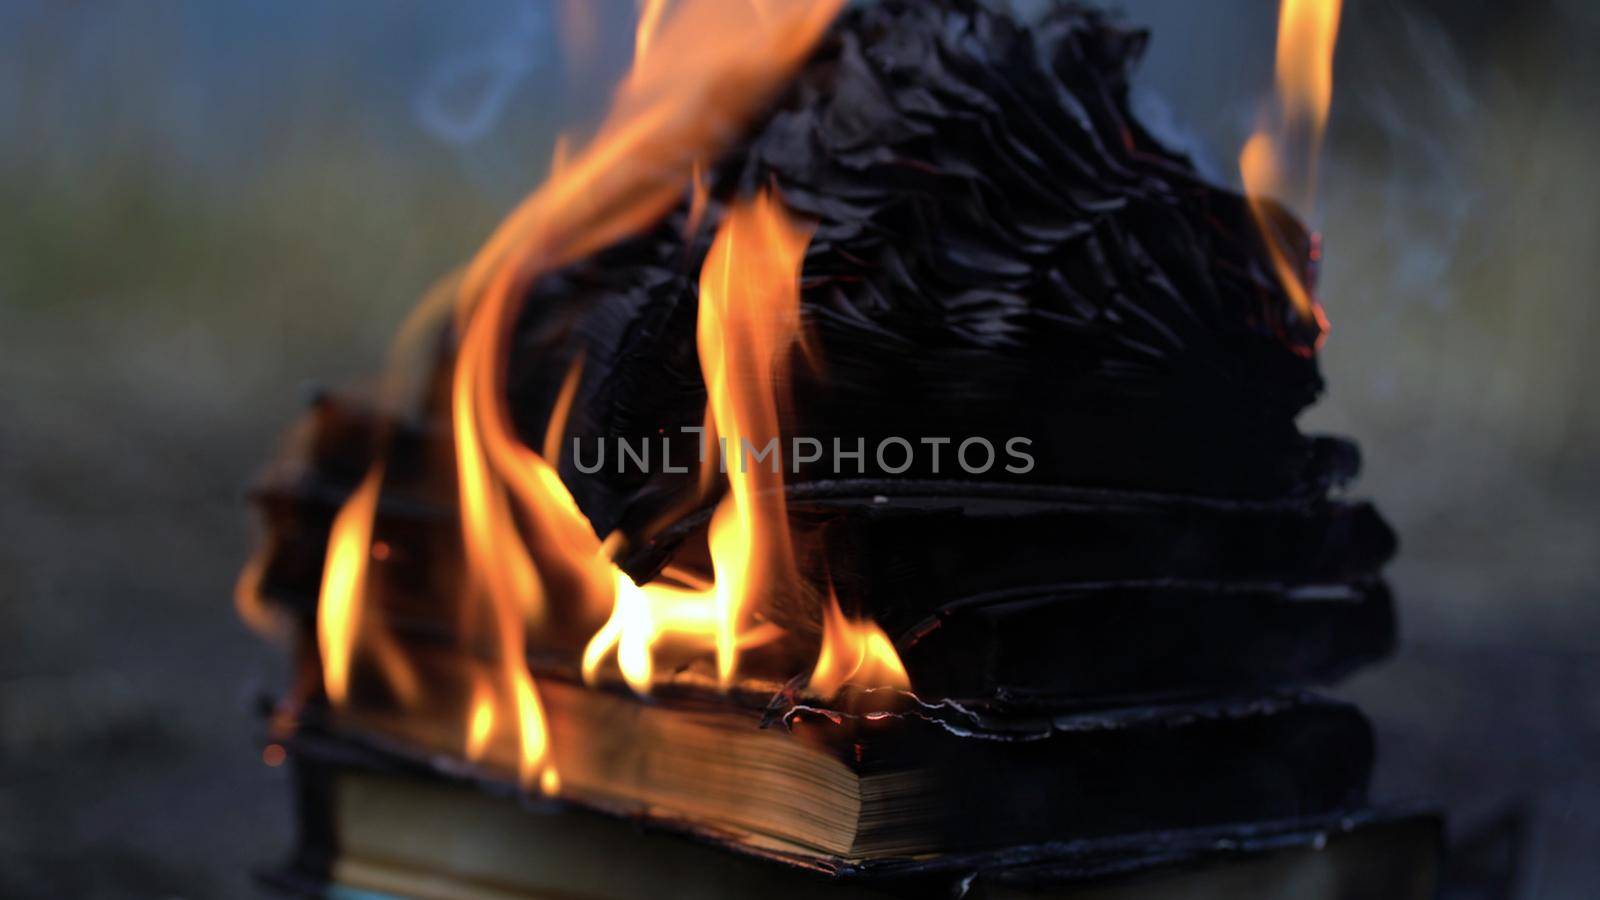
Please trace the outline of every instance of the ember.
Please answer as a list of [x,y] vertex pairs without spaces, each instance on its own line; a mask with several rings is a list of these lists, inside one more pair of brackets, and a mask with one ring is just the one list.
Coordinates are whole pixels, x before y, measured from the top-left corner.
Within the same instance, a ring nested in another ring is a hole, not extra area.
[[[408,413],[379,413],[351,399],[324,399],[294,463],[259,493],[274,535],[240,602],[299,610],[308,685],[289,744],[309,780],[326,785],[379,760],[536,791],[842,877],[892,877],[897,856],[929,857],[896,877],[959,881],[1042,864],[1093,875],[1089,856],[1129,866],[1200,857],[1220,840],[1313,844],[1359,823],[1372,754],[1369,729],[1357,711],[1298,692],[1387,652],[1393,625],[1381,573],[1394,539],[1371,506],[1330,497],[1358,468],[1353,444],[1301,435],[1293,420],[1322,387],[1313,352],[1326,327],[1310,293],[1311,238],[1262,192],[1280,187],[1284,141],[1259,135],[1243,155],[1247,198],[1209,184],[1146,133],[1126,110],[1127,77],[1145,38],[1094,13],[1064,8],[1030,30],[976,2],[887,0],[836,16],[840,2],[645,3],[635,37],[636,59],[600,132],[512,214],[459,279],[437,366]],[[1284,94],[1284,128],[1323,117],[1338,4],[1318,17],[1286,3],[1279,75]],[[583,467],[561,450],[567,438],[649,447],[700,466]],[[385,889],[374,858],[351,858],[317,877]],[[853,476],[818,463],[840,444],[879,448]],[[1388,861],[1397,872],[1419,860],[1427,824]],[[1029,465],[993,467],[996,450],[1022,447]],[[970,447],[989,448],[981,478],[966,464]],[[1160,834],[1148,848],[1125,843],[1129,832]]]

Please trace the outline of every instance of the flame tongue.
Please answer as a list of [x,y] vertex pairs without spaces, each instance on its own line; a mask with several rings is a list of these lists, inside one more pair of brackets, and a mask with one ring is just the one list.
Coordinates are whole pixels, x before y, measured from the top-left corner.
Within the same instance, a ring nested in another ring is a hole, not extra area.
[[1342,4],[1341,0],[1284,0],[1281,8],[1276,50],[1276,83],[1281,115],[1286,129],[1305,129],[1310,135],[1309,153],[1314,155],[1327,119],[1332,97],[1332,75],[1335,46]]
[[847,683],[866,688],[881,687],[909,688],[909,678],[891,642],[878,626],[870,620],[851,620],[842,612],[836,597],[830,592],[824,614],[822,644],[818,659],[809,681],[810,689],[819,696],[831,698]]
[[[647,2],[637,35],[638,57],[594,143],[576,155],[564,151],[548,182],[514,211],[462,276],[456,311],[458,347],[449,383],[466,577],[459,599],[462,656],[491,649],[494,666],[469,669],[458,699],[462,754],[473,761],[490,758],[490,744],[514,736],[524,784],[555,792],[561,780],[550,763],[550,734],[526,656],[528,641],[569,646],[573,628],[588,638],[581,665],[589,680],[613,657],[624,681],[640,693],[652,689],[657,656],[668,650],[714,661],[718,684],[731,685],[743,651],[787,635],[760,614],[764,606],[801,591],[782,490],[784,460],[778,398],[800,330],[800,271],[811,229],[789,217],[773,191],[763,191],[726,209],[701,271],[697,341],[707,393],[707,440],[722,451],[711,456],[701,485],[718,476],[714,461],[722,457],[728,487],[709,525],[711,581],[677,568],[642,586],[610,560],[614,542],[600,540],[557,474],[555,462],[582,368],[574,363],[563,385],[540,453],[515,434],[503,387],[507,337],[529,280],[657,220],[693,181],[693,219],[708,208],[701,166],[803,59],[843,0],[764,0],[741,3],[690,0],[682,3]],[[329,546],[317,623],[326,692],[336,707],[348,704],[355,657],[380,673],[399,705],[414,708],[419,682],[394,638],[382,628],[368,592],[368,562],[383,474],[378,463],[339,512]],[[830,696],[845,684],[907,686],[906,672],[885,634],[869,621],[850,621],[830,593],[822,618],[822,646],[810,684]]]
[[488,602],[521,733],[524,778],[539,770],[546,786],[556,779],[544,760],[548,740],[536,690],[523,659],[524,629],[547,616],[544,593],[553,579],[578,589],[578,606],[592,613],[611,606],[611,617],[584,654],[588,674],[604,651],[596,649],[603,636],[617,640],[624,674],[637,689],[648,689],[653,644],[665,628],[702,627],[710,600],[661,589],[648,598],[613,566],[551,464],[520,442],[512,429],[503,391],[504,339],[515,315],[515,295],[537,274],[570,262],[660,218],[679,197],[697,161],[709,156],[795,68],[836,13],[841,0],[768,0],[756,5],[692,0],[663,15],[661,4],[652,4],[639,32],[640,55],[595,140],[516,210],[475,259],[465,276],[457,317],[463,338],[457,360],[453,409],[463,526],[470,567]]
[[843,0],[686,0],[675,4],[648,3],[654,21],[641,23],[646,53],[639,55],[594,140],[521,204],[497,230],[469,267],[460,298],[463,311],[539,274],[567,264],[659,220],[679,200],[696,164],[714,155],[799,66],[843,4]]
[[783,458],[777,392],[785,376],[789,354],[799,333],[799,276],[810,232],[790,219],[770,190],[737,204],[726,213],[701,270],[697,340],[708,399],[708,442],[723,445],[729,491],[714,513],[708,534],[715,582],[708,586],[684,588],[658,583],[637,586],[621,572],[616,573],[617,593],[611,618],[590,641],[584,656],[584,674],[593,679],[606,655],[615,650],[622,675],[635,690],[648,691],[653,671],[652,654],[660,641],[714,650],[718,682],[726,687],[733,679],[741,646],[753,642],[749,610],[753,600],[770,599],[797,583],[782,489]]
[[492,687],[482,679],[474,679],[471,703],[469,713],[465,746],[465,755],[471,761],[476,762],[481,759],[488,746],[496,725],[496,700]]
[[[494,667],[470,672],[460,702],[461,747],[468,759],[484,759],[496,737],[516,735],[523,783],[554,792],[561,783],[549,760],[550,735],[525,650],[530,639],[565,646],[572,628],[588,636],[582,671],[591,680],[612,657],[626,682],[640,693],[651,689],[657,655],[667,650],[712,658],[720,685],[733,682],[743,650],[783,637],[785,630],[759,616],[759,606],[799,590],[783,494],[783,460],[778,395],[800,327],[799,276],[810,230],[790,219],[771,190],[734,204],[725,212],[702,271],[697,341],[707,393],[707,430],[712,446],[723,446],[728,490],[711,519],[709,545],[714,578],[708,582],[685,570],[640,586],[611,561],[611,544],[600,540],[563,484],[554,465],[581,371],[576,363],[563,385],[541,453],[523,443],[512,426],[504,389],[506,340],[529,282],[661,218],[692,183],[695,220],[708,206],[700,167],[797,68],[844,0],[687,0],[677,3],[647,0],[637,34],[638,56],[595,140],[579,152],[563,151],[548,180],[512,213],[464,272],[455,308],[458,347],[449,387],[462,538],[468,570],[459,616],[464,658],[491,649]],[[411,705],[418,685],[396,642],[376,626],[367,590],[367,563],[383,468],[380,462],[337,515],[318,612],[326,694],[337,705],[346,704],[355,655],[370,656],[402,705]],[[831,693],[845,683],[906,686],[906,675],[888,639],[871,622],[851,622],[830,596],[813,687]]]
[[365,610],[372,545],[372,526],[383,481],[383,466],[374,466],[341,509],[332,525],[319,597],[317,631],[325,689],[330,701],[338,707],[348,702],[351,673],[356,651],[359,645],[384,674],[387,688],[403,703],[411,703],[419,692],[415,674],[387,632],[375,625],[371,610]]
[[737,661],[739,635],[747,623],[746,603],[751,597],[771,595],[796,581],[782,487],[783,460],[776,391],[787,370],[788,354],[799,334],[799,277],[809,233],[788,218],[770,191],[761,193],[753,202],[732,208],[712,244],[701,275],[697,337],[712,426],[727,448],[729,496],[714,515],[710,530],[710,548],[716,579],[716,652],[719,683],[730,684]]
[[1332,95],[1332,67],[1342,0],[1282,0],[1276,51],[1276,84],[1278,103],[1275,122],[1266,122],[1248,139],[1240,155],[1241,177],[1251,209],[1266,242],[1275,273],[1302,320],[1316,324],[1320,336],[1327,333],[1327,319],[1300,276],[1300,269],[1262,198],[1271,195],[1290,199],[1304,215],[1314,207],[1316,163]]
[[318,604],[318,638],[327,695],[334,704],[343,704],[347,699],[351,659],[362,623],[362,610],[373,519],[382,481],[382,469],[374,467],[335,518],[331,531]]

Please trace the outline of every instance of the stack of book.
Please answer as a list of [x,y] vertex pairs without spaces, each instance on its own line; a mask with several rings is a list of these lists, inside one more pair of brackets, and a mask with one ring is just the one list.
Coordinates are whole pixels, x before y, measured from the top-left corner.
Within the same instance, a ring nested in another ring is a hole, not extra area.
[[[826,364],[796,370],[783,433],[866,450],[843,471],[829,458],[785,473],[787,516],[807,597],[832,591],[894,642],[912,690],[857,685],[823,698],[797,680],[747,676],[725,689],[701,665],[663,670],[650,696],[580,677],[581,639],[531,645],[529,659],[552,735],[558,791],[520,785],[515,736],[498,732],[464,755],[459,708],[357,701],[333,710],[311,690],[275,732],[296,766],[300,849],[272,881],[308,893],[459,898],[694,896],[1235,897],[1425,897],[1431,894],[1439,825],[1430,817],[1368,808],[1373,733],[1358,710],[1307,692],[1389,652],[1395,639],[1392,605],[1380,573],[1396,540],[1373,506],[1340,495],[1359,465],[1349,441],[1302,435],[1293,420],[1322,388],[1314,351],[1322,327],[1294,309],[1241,196],[1211,184],[1142,129],[1127,107],[1128,74],[1146,36],[1073,6],[1029,27],[972,0],[886,0],[849,9],[780,103],[743,140],[665,222],[533,284],[509,342],[508,404],[524,441],[538,448],[553,401],[578,354],[586,360],[565,431],[579,448],[617,440],[676,442],[676,459],[691,458],[707,395],[694,365],[696,283],[708,240],[693,224],[765,184],[816,226],[801,280],[808,348]],[[399,422],[346,397],[318,397],[308,426],[255,492],[270,533],[255,584],[264,600],[292,615],[305,682],[317,683],[316,597],[335,513],[381,457],[370,589],[381,590],[384,627],[415,678],[441,696],[468,696],[470,671],[446,596],[463,579],[445,366],[431,407]],[[705,574],[710,497],[685,505],[697,475],[665,468],[580,470],[567,454],[559,473],[598,535],[620,535],[619,566],[642,584],[667,567]],[[915,456],[893,469],[872,449],[897,436],[1027,448],[1030,465],[974,472],[946,456]],[[1311,239],[1286,216],[1277,226],[1310,281]],[[773,624],[816,629],[817,610],[789,608]]]
[[[1236,562],[1281,546],[1286,567],[1298,551],[1335,571],[1348,567],[1338,548],[1369,527],[1373,565],[1386,555],[1387,534],[1369,508],[1321,499],[1216,509],[1174,498],[1030,491],[1028,496],[919,496],[904,484],[874,483],[861,501],[794,494],[795,522],[826,521],[834,577],[886,598],[880,623],[896,638],[916,691],[847,688],[829,703],[803,686],[749,679],[726,693],[697,669],[668,674],[648,699],[615,682],[586,687],[573,660],[548,653],[534,662],[550,733],[584,738],[552,743],[559,801],[520,790],[515,736],[503,734],[470,763],[462,758],[459,722],[407,709],[333,712],[311,703],[288,741],[300,786],[301,848],[276,882],[309,890],[332,883],[406,897],[635,897],[664,884],[677,896],[747,896],[754,889],[806,897],[825,884],[847,896],[921,896],[965,885],[969,896],[1079,896],[1126,886],[1129,896],[1430,896],[1437,826],[1430,818],[1374,812],[1364,802],[1374,754],[1371,730],[1357,709],[1303,691],[1386,651],[1393,639],[1388,598],[1375,578],[1359,588],[1313,579],[1238,586],[1228,578],[1114,577],[1109,568],[1137,565],[1138,552],[1108,537],[1089,557],[1099,570],[1070,578],[1074,554],[1048,557],[1048,536],[1110,534],[1181,528],[1195,556],[1155,543],[1145,566]],[[336,461],[330,458],[258,493],[275,535],[265,593],[302,615],[302,652],[315,667],[315,575],[334,510]],[[409,559],[439,561],[454,521],[394,486],[375,528],[401,573]],[[438,621],[393,617],[390,623],[420,680],[462,695],[460,656]],[[372,424],[332,397],[316,413],[324,438]],[[1318,552],[1305,552],[1307,522],[1321,522]],[[1018,555],[989,570],[1002,547]]]

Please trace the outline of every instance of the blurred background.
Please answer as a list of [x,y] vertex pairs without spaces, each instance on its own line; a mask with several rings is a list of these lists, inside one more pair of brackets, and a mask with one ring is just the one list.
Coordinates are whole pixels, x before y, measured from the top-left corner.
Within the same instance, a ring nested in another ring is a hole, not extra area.
[[[486,0],[457,4],[0,0],[0,780],[0,897],[255,897],[250,867],[278,858],[291,837],[285,772],[262,764],[251,698],[280,684],[282,655],[238,624],[228,598],[253,536],[243,491],[315,384],[344,384],[376,371],[392,330],[432,281],[466,258],[516,200],[543,177],[556,131],[595,120],[631,46],[631,0]],[[1330,391],[1304,424],[1357,437],[1369,461],[1358,491],[1376,497],[1403,537],[1393,574],[1403,625],[1398,656],[1339,689],[1372,714],[1380,733],[1379,798],[1443,805],[1462,866],[1504,878],[1507,896],[1590,897],[1600,873],[1600,482],[1588,465],[1600,448],[1599,359],[1591,350],[1600,280],[1600,9],[1588,0],[1472,4],[1443,0],[1346,0],[1318,224],[1326,240],[1321,292],[1334,326],[1323,358]],[[1217,179],[1237,184],[1236,154],[1271,88],[1276,0],[1127,0],[1116,7],[1154,33],[1136,97],[1139,113]]]

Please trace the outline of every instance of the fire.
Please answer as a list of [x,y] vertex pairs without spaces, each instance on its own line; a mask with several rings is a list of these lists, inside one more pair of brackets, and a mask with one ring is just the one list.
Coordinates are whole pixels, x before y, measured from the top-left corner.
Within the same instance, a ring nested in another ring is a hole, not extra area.
[[1283,0],[1276,46],[1276,78],[1279,101],[1285,121],[1303,123],[1319,138],[1325,125],[1332,96],[1332,71],[1342,0]]
[[701,1],[681,4],[638,31],[651,52],[640,56],[592,143],[563,162],[561,169],[510,216],[467,269],[457,307],[457,324],[462,337],[455,368],[452,409],[464,540],[474,583],[468,593],[487,601],[505,675],[512,683],[525,779],[536,773],[546,785],[557,780],[544,758],[548,744],[536,687],[525,664],[526,629],[546,620],[546,585],[558,581],[580,614],[612,612],[601,632],[623,638],[625,622],[634,622],[624,654],[629,682],[641,690],[648,683],[648,650],[660,630],[695,619],[694,602],[654,604],[648,611],[625,576],[616,571],[552,465],[516,438],[504,400],[504,344],[522,291],[537,275],[578,258],[660,218],[679,197],[694,167],[713,152],[792,72],[838,10],[838,1],[786,0],[732,4]]
[[496,716],[496,701],[491,687],[483,681],[475,681],[472,702],[468,719],[465,755],[470,760],[476,762],[482,759],[494,731]]
[[402,704],[410,704],[420,691],[415,674],[393,639],[377,625],[365,603],[368,572],[373,553],[372,528],[384,476],[381,464],[369,472],[335,517],[330,534],[318,604],[318,643],[322,661],[324,691],[335,706],[347,703],[352,666],[357,648],[363,649],[383,675],[386,687]]
[[644,59],[659,26],[666,7],[666,0],[641,0],[639,16],[635,34],[635,48],[634,55],[636,68]]
[[373,468],[335,518],[330,536],[318,604],[318,636],[326,693],[334,704],[343,704],[347,698],[350,668],[360,627],[373,520],[382,481],[382,469]]
[[615,649],[622,676],[635,691],[647,692],[653,675],[653,650],[663,638],[708,645],[714,650],[719,684],[732,682],[741,645],[751,643],[749,605],[796,579],[782,488],[782,459],[776,388],[785,376],[788,356],[799,334],[799,275],[810,231],[789,218],[772,191],[764,191],[753,200],[730,208],[714,239],[701,272],[697,340],[708,396],[708,440],[726,442],[728,493],[713,514],[709,540],[715,581],[709,586],[684,588],[657,582],[640,587],[618,570],[612,616],[590,641],[584,655],[584,675],[593,680],[606,655]]
[[869,620],[853,620],[845,616],[831,590],[824,613],[822,644],[816,665],[810,677],[810,690],[823,697],[832,697],[847,683],[863,687],[883,687],[910,688],[909,678],[890,640],[877,625]]
[[1249,138],[1240,155],[1241,178],[1256,222],[1266,240],[1276,274],[1302,318],[1316,323],[1323,335],[1327,330],[1326,317],[1310,292],[1262,201],[1268,195],[1288,198],[1305,214],[1314,206],[1316,162],[1331,101],[1333,60],[1342,0],[1282,0],[1276,48],[1277,113]]
[[[686,577],[640,587],[618,569],[554,469],[560,434],[582,371],[575,365],[565,383],[541,454],[517,438],[504,400],[504,344],[526,287],[540,276],[659,220],[693,182],[698,210],[705,210],[700,168],[788,78],[837,13],[843,0],[763,0],[759,4],[691,0],[673,5],[652,0],[643,6],[634,65],[593,141],[579,151],[562,150],[547,181],[507,218],[461,275],[454,311],[458,349],[450,383],[451,417],[467,582],[461,590],[463,645],[477,645],[486,626],[496,661],[497,689],[477,678],[464,703],[464,748],[468,757],[482,756],[500,722],[515,722],[523,783],[555,792],[561,780],[549,764],[550,735],[525,655],[529,639],[591,620],[599,627],[583,656],[587,675],[614,649],[626,684],[648,691],[655,647],[668,636],[715,651],[718,673],[730,680],[741,646],[771,638],[773,628],[749,627],[749,597],[790,564],[780,502],[765,497],[781,480],[737,473],[714,530],[716,583],[701,586]],[[726,385],[708,413],[724,436],[760,442],[779,433],[771,385],[798,320],[798,267],[806,235],[785,219],[775,199],[760,199],[729,214],[717,245],[707,306],[720,353],[705,370]],[[383,467],[377,464],[334,520],[317,617],[326,694],[337,707],[346,704],[357,651],[370,656],[404,704],[417,687],[401,653],[376,624],[365,584]]]
[[[764,605],[800,590],[784,499],[779,394],[801,331],[799,278],[811,228],[789,216],[773,188],[732,203],[723,211],[701,272],[697,342],[707,394],[706,441],[724,447],[726,490],[709,524],[711,579],[673,566],[642,586],[612,562],[617,542],[601,540],[561,480],[556,465],[567,419],[582,378],[581,356],[568,370],[539,448],[526,445],[513,428],[505,391],[506,344],[522,298],[536,278],[657,221],[688,193],[693,224],[712,214],[704,166],[798,67],[844,0],[766,0],[743,2],[645,0],[637,30],[635,67],[619,88],[609,115],[589,145],[575,151],[564,143],[547,181],[512,212],[454,284],[455,356],[448,383],[460,530],[467,575],[458,597],[462,651],[488,654],[492,667],[473,672],[459,701],[461,744],[468,760],[484,760],[497,737],[516,735],[521,782],[553,794],[560,786],[542,702],[527,660],[529,647],[583,646],[582,675],[596,681],[610,660],[625,683],[640,694],[650,692],[661,653],[705,659],[725,689],[737,676],[741,653],[789,634],[763,615]],[[377,463],[335,518],[319,604],[318,632],[326,697],[337,707],[349,703],[352,671],[376,670],[403,707],[418,697],[416,678],[395,640],[380,627],[368,586],[373,531],[384,466]],[[886,636],[871,623],[849,621],[829,595],[813,687],[831,693],[844,683],[907,686],[906,673]],[[708,465],[700,485],[710,487],[723,475]]]
[[520,775],[525,786],[537,778],[542,786],[549,786],[555,777],[554,770],[546,761],[549,740],[542,706],[536,687],[524,661],[519,658],[514,664],[508,665],[514,690],[517,717],[520,757]]
[[713,594],[705,590],[687,590],[664,584],[638,585],[619,569],[616,573],[614,606],[611,616],[589,641],[584,651],[582,665],[585,678],[592,682],[598,678],[599,668],[614,650],[618,667],[626,683],[636,692],[649,693],[653,680],[655,651],[658,643],[668,637],[681,641],[697,641],[708,649],[718,621]]
[[234,601],[236,613],[256,633],[265,637],[274,636],[278,630],[279,623],[271,608],[266,605],[261,593],[261,585],[269,561],[275,550],[270,539],[262,543],[243,566],[234,586]]
[[[809,232],[788,219],[770,192],[764,192],[751,204],[733,208],[715,238],[701,274],[697,340],[713,427],[729,448],[729,495],[714,515],[709,532],[716,584],[716,647],[718,680],[725,685],[731,681],[737,661],[739,636],[746,623],[749,598],[795,580],[782,487],[782,457],[775,384],[785,376],[787,356],[799,334],[799,276]],[[770,468],[758,459],[764,447],[774,454]]]

